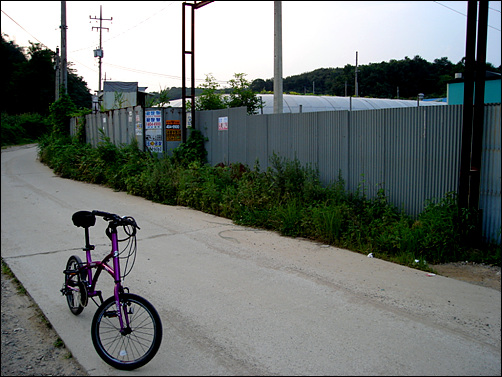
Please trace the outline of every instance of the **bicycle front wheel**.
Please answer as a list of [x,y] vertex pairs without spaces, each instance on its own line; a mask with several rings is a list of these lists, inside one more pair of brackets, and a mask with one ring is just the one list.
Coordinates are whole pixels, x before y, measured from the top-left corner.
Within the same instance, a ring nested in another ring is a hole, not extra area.
[[[115,297],[108,298],[97,310],[93,318],[91,329],[92,341],[99,356],[108,364],[118,369],[125,370],[132,370],[147,364],[156,354],[160,346],[162,338],[162,326],[160,317],[152,304],[142,297],[134,294],[122,293],[120,299],[123,320],[125,328],[121,330],[116,304]],[[126,311],[129,319],[129,326],[125,327],[124,311]]]

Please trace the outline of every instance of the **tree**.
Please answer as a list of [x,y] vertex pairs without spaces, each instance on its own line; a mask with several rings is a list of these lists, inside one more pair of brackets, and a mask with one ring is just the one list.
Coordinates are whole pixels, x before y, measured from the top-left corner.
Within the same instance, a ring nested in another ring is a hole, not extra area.
[[[1,80],[2,84],[1,89],[2,93],[1,110],[13,115],[24,113],[38,113],[44,115],[49,115],[49,105],[55,101],[55,87],[54,52],[45,48],[39,43],[30,43],[25,54],[22,48],[11,42],[5,40],[6,35],[2,33],[1,46],[2,67]],[[92,108],[92,97],[84,80],[78,76],[68,62],[68,92],[75,104],[80,108]]]
[[218,92],[218,85],[215,78],[211,74],[206,75],[205,83],[201,85],[203,90],[201,95],[195,99],[195,109],[199,111],[202,110],[211,110],[222,109],[227,107],[227,105],[222,94]]
[[245,73],[235,73],[233,79],[229,80],[232,90],[229,97],[228,104],[229,107],[240,107],[245,106],[249,115],[258,113],[258,110],[263,107],[263,105],[258,97],[250,88],[250,84],[245,78]]

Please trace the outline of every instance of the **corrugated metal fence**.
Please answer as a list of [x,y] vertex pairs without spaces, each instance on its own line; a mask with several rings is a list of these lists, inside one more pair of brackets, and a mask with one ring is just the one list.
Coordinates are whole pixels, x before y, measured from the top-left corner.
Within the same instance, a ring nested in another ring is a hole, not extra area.
[[[143,114],[144,112],[141,106],[132,107],[93,114],[89,114],[85,116],[86,137],[86,141],[95,148],[102,139],[102,134],[110,139],[115,145],[128,144],[134,139],[136,139],[140,148],[144,151],[144,141],[143,137],[144,131],[143,126],[144,118]],[[73,137],[77,133],[77,118],[72,118],[70,124],[70,132]]]
[[[209,164],[241,162],[251,167],[258,161],[261,169],[266,169],[273,153],[289,159],[297,158],[303,165],[310,164],[319,170],[321,181],[325,184],[336,181],[340,173],[349,191],[363,190],[370,199],[382,188],[392,204],[413,216],[422,212],[427,201],[442,198],[446,193],[457,190],[461,145],[462,105],[450,106],[422,107],[357,111],[340,111],[288,114],[275,114],[247,116],[244,108],[197,112],[196,125],[209,140],[206,144]],[[485,238],[495,240],[500,244],[501,214],[501,104],[485,105],[485,113],[480,207],[483,211],[483,233]],[[218,126],[226,116],[229,128],[221,130]]]
[[[423,107],[354,111],[340,111],[257,115],[247,116],[245,108],[196,112],[196,126],[207,138],[208,162],[213,166],[219,163],[242,163],[252,168],[258,161],[262,170],[268,168],[272,154],[292,160],[296,158],[304,166],[308,164],[319,170],[321,181],[325,184],[335,181],[341,175],[348,191],[363,190],[370,199],[382,188],[392,204],[414,217],[422,211],[427,201],[442,198],[446,193],[457,190],[461,147],[462,105]],[[485,105],[480,206],[483,210],[483,234],[485,238],[501,243],[501,104]],[[135,107],[86,116],[87,141],[95,147],[101,138],[97,129],[102,130],[115,144],[128,143],[135,137],[144,150],[143,108]],[[75,133],[75,119],[71,130]],[[227,127],[222,127],[226,120]]]

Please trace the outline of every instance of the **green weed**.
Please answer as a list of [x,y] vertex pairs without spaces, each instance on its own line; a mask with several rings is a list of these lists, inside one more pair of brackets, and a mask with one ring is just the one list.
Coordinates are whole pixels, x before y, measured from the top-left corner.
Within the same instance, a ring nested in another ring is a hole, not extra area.
[[39,144],[39,158],[61,176],[105,185],[164,204],[185,206],[231,219],[238,224],[277,231],[286,236],[303,237],[365,253],[372,252],[375,256],[413,267],[427,270],[427,264],[466,260],[500,265],[500,245],[486,244],[480,241],[479,214],[466,210],[459,210],[455,193],[450,193],[441,198],[429,201],[421,214],[416,218],[410,217],[390,203],[383,189],[379,189],[374,199],[366,196],[366,184],[363,178],[355,192],[348,192],[340,173],[337,180],[326,187],[320,183],[318,170],[310,166],[302,166],[297,159],[289,160],[273,154],[269,168],[262,172],[257,162],[253,169],[241,164],[210,166],[205,163],[204,139],[200,133],[192,131],[190,143],[174,151],[173,156],[158,157],[139,150],[136,143],[117,146],[104,136],[96,149],[68,137],[50,135],[43,138]]

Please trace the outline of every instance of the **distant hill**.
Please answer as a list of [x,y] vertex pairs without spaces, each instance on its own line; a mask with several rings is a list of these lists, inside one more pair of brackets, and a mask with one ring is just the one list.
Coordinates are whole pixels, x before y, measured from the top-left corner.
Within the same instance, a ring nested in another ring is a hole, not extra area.
[[[455,73],[464,73],[464,66],[463,61],[454,64],[445,57],[429,62],[419,56],[413,58],[405,57],[404,59],[358,66],[358,93],[359,97],[402,99],[415,99],[419,93],[423,93],[425,98],[446,98],[447,83],[455,78]],[[342,68],[320,68],[313,71],[286,77],[283,81],[283,91],[287,94],[306,94],[344,96],[353,96],[355,84],[355,66],[349,64]],[[265,79],[260,78],[253,81],[250,86],[253,91],[259,93],[273,93],[273,78]],[[168,90],[169,100],[180,99],[182,95],[182,87],[173,87]],[[497,72],[501,73],[501,67],[496,68],[490,63],[486,64],[487,71]],[[202,94],[202,89],[196,88],[196,96]],[[230,90],[221,89],[221,93],[228,93]],[[190,97],[190,88],[187,88],[187,97]]]
[[[455,78],[455,73],[464,73],[464,65],[462,61],[454,64],[446,58],[435,59],[432,64],[419,56],[415,56],[412,60],[406,56],[404,59],[358,66],[358,93],[359,97],[414,99],[420,93],[424,93],[425,98],[439,98],[446,97],[446,83]],[[320,68],[313,71],[287,77],[283,81],[283,93],[298,94],[307,94],[345,96],[353,96],[355,84],[355,66],[347,65],[342,68]],[[273,78],[268,79],[257,79],[252,82],[251,89],[256,92],[273,92]],[[501,73],[501,67],[496,68],[491,64],[487,62],[487,70]]]

